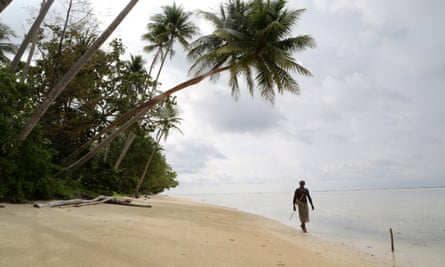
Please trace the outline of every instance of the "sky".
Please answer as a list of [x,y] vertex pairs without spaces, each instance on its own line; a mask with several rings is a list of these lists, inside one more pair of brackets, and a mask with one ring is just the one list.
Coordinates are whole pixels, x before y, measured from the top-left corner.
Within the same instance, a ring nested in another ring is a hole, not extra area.
[[[312,72],[312,77],[295,76],[302,89],[298,95],[286,94],[277,96],[274,104],[264,101],[257,93],[252,97],[243,86],[239,100],[233,99],[226,75],[221,75],[217,81],[204,81],[177,94],[182,120],[180,127],[182,132],[172,132],[163,144],[166,158],[178,175],[179,186],[167,192],[173,194],[243,192],[286,192],[294,189],[302,178],[311,190],[337,190],[445,186],[445,54],[445,37],[443,33],[445,1],[434,0],[300,0],[287,2],[289,8],[306,10],[292,35],[309,34],[316,40],[316,48],[296,53],[294,57]],[[153,56],[142,51],[144,44],[141,38],[152,15],[162,12],[161,6],[170,5],[173,1],[151,1],[141,0],[112,35],[122,39],[128,54],[142,54],[148,63]],[[0,16],[0,20],[12,27],[20,37],[29,29],[29,14],[39,6],[40,0],[15,0]],[[166,66],[160,78],[162,91],[190,78],[188,71],[191,64],[182,48],[176,47],[176,55]],[[93,0],[93,13],[97,15],[103,28],[109,24],[128,1]],[[175,0],[187,11],[203,10],[208,11],[216,10],[222,2],[215,0],[197,1]],[[204,35],[211,31],[210,25],[196,16],[192,16]]]

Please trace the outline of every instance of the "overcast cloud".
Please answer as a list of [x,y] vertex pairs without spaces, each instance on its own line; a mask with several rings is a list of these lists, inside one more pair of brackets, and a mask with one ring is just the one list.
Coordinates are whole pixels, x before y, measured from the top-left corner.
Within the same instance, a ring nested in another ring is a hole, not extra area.
[[[289,191],[295,187],[299,179],[304,178],[312,190],[431,186],[445,186],[445,104],[445,37],[443,33],[445,2],[438,0],[307,0],[288,2],[291,7],[307,9],[294,34],[311,34],[315,39],[318,47],[295,55],[315,76],[297,78],[301,87],[300,95],[279,95],[273,105],[263,100],[256,93],[252,98],[246,89],[236,101],[232,96],[224,74],[216,82],[203,82],[177,94],[182,113],[183,122],[181,128],[184,134],[172,133],[164,145],[168,161],[178,173],[179,187],[170,193],[246,191]],[[149,63],[151,56],[142,52],[141,36],[150,17],[161,11],[160,6],[169,4],[173,1],[140,1],[113,36],[122,38],[130,54],[143,54]],[[40,1],[16,0],[0,15],[0,19],[20,34],[29,28],[27,5],[38,7]],[[161,76],[162,88],[167,89],[188,78],[187,73],[190,64],[183,54],[181,48],[177,48],[177,56],[169,63]],[[94,11],[106,25],[128,1],[94,0]],[[218,8],[219,1],[177,1],[187,10]],[[196,21],[204,33],[209,30],[208,25],[200,21]]]

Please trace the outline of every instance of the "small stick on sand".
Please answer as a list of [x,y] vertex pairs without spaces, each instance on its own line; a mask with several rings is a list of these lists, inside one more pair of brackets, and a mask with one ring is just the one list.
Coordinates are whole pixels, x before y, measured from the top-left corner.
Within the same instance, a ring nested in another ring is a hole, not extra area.
[[394,252],[394,243],[393,232],[392,228],[389,229],[390,233],[391,245],[391,251]]

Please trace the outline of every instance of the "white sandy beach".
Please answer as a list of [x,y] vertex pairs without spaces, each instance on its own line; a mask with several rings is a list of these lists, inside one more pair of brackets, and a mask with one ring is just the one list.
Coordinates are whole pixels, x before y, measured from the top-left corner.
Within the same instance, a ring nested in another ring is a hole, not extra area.
[[166,196],[156,196],[146,200],[136,200],[137,203],[152,204],[153,208],[143,208],[104,204],[80,207],[58,208],[33,208],[31,204],[4,204],[5,208],[0,208],[0,266],[46,266],[108,266],[290,266],[315,267],[336,267],[357,266],[372,267],[391,266],[391,264],[367,254],[336,244],[325,242],[269,219],[231,209],[208,205]]

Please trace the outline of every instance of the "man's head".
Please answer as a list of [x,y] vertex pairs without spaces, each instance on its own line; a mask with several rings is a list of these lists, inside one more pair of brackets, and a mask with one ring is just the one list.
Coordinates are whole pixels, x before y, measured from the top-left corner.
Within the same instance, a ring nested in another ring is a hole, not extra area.
[[304,187],[305,185],[305,181],[304,180],[300,180],[299,185],[301,186],[299,187]]

